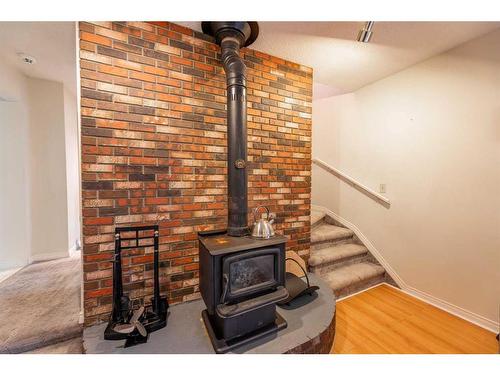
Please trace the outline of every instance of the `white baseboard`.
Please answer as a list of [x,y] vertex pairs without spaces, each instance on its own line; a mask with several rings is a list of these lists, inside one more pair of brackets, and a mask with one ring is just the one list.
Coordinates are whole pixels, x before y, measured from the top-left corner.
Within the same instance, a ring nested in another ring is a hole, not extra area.
[[70,252],[66,251],[58,251],[60,252],[56,252],[48,253],[38,254],[30,256],[29,261],[30,264],[36,262],[46,261],[58,259],[68,257]]
[[22,263],[14,262],[16,263],[8,262],[1,262],[0,260],[0,272],[21,268],[27,265],[29,263]]
[[0,271],[0,283],[6,280],[13,275],[23,268],[24,267],[16,267],[6,270]]
[[[395,271],[388,263],[374,246],[361,232],[356,226],[332,211],[324,207],[315,205],[311,205],[311,209],[323,212],[354,232],[375,258],[383,267],[401,289],[403,292],[443,310],[449,313],[472,323],[495,333],[499,333],[499,323],[484,317],[460,307],[436,297],[408,285]],[[385,283],[393,288],[395,286]]]
[[499,333],[499,323],[484,317],[436,297],[412,287],[407,285],[401,290],[404,292],[412,296],[425,302],[449,313],[481,327],[496,334]]
[[[371,286],[354,293],[340,298],[335,301],[336,303],[352,297],[367,291],[374,288],[378,287],[383,284],[385,285],[389,285],[389,284],[385,282],[381,282],[381,283]],[[396,289],[400,290],[401,289],[397,288]],[[395,288],[394,286],[391,285],[391,286]]]
[[77,255],[77,251],[79,250],[76,244],[74,246],[69,249],[69,256],[72,257],[76,255]]

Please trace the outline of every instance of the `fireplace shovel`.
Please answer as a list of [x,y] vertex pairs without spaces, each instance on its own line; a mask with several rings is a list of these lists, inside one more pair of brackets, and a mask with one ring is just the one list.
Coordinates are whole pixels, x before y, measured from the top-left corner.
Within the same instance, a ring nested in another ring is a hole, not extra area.
[[136,329],[141,336],[146,337],[148,334],[142,323],[139,320],[142,316],[144,312],[144,306],[142,306],[134,312],[132,317],[129,323],[123,324],[119,324],[114,327],[113,330],[119,333],[126,334],[130,334]]

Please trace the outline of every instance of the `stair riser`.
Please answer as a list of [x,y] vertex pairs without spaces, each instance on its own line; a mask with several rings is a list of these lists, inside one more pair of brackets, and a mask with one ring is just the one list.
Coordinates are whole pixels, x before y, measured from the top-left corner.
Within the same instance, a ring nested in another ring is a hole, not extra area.
[[333,225],[346,228],[346,226],[329,216],[327,214],[323,219],[325,222],[331,225]]
[[400,286],[394,281],[390,275],[386,272],[385,275],[385,279],[384,281],[388,284],[397,288],[400,288]]
[[341,267],[364,262],[370,261],[374,258],[369,254],[362,254],[350,257],[339,259],[332,262],[322,264],[314,267],[310,266],[310,271],[320,276],[325,275],[330,272]]
[[385,272],[384,274],[352,284],[340,289],[334,291],[335,295],[337,299],[346,297],[381,283],[385,282]]
[[314,250],[318,250],[329,247],[345,244],[353,243],[357,243],[355,240],[354,236],[351,236],[347,237],[335,240],[329,240],[314,242],[311,243],[311,252],[314,252]]
[[322,219],[311,225],[311,231],[325,223],[325,218],[322,218]]

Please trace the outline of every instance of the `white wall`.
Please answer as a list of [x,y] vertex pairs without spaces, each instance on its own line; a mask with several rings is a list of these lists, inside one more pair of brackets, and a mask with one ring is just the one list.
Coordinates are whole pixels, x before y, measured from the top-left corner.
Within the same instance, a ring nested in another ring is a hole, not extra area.
[[78,130],[76,98],[72,91],[57,82],[26,77],[18,70],[0,61],[0,177],[0,270],[16,268],[32,262],[68,256],[70,250],[74,250],[76,241],[80,238]]
[[65,140],[66,169],[67,191],[68,240],[68,249],[72,250],[76,248],[76,244],[80,239],[80,193],[79,189],[80,183],[80,172],[79,167],[80,163],[79,156],[78,116],[77,107],[77,98],[66,86],[64,89],[64,108]]
[[387,184],[387,196],[393,204],[387,209],[317,167],[313,168],[313,204],[325,206],[356,225],[373,244],[407,285],[457,307],[494,325],[498,321],[500,292],[500,50],[500,31],[496,31],[349,94],[313,101],[313,155],[336,167],[375,190],[383,183]]
[[[30,251],[29,190],[29,178],[28,161],[29,151],[28,136],[29,130],[27,96],[27,83],[25,77],[14,69],[0,62],[0,211],[0,270],[20,267],[28,262]],[[8,100],[3,102],[1,98]]]
[[64,96],[63,84],[58,82],[30,78],[28,83],[30,99],[30,161],[31,187],[30,194],[31,200],[32,242],[31,259],[35,261],[60,257],[68,255],[68,214],[66,164]]

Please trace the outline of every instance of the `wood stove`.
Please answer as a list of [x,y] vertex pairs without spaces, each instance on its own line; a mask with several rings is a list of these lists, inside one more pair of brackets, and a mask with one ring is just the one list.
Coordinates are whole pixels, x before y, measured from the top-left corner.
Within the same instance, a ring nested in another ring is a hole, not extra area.
[[226,76],[227,85],[228,195],[228,223],[226,231],[207,232],[199,233],[200,290],[207,308],[203,311],[202,316],[216,353],[222,353],[285,327],[286,323],[276,312],[276,303],[287,298],[289,294],[285,288],[285,237],[277,236],[266,239],[256,239],[249,236],[247,197],[247,134],[246,67],[239,53],[240,47],[248,46],[257,38],[259,29],[257,22],[202,22],[203,31],[214,37],[221,48],[221,60]]
[[228,236],[226,231],[199,232],[200,291],[207,308],[202,314],[203,319],[216,352],[222,353],[286,327],[286,323],[276,311],[276,303],[287,298],[289,294],[285,288],[285,249],[286,237],[277,236],[266,239],[255,239],[249,236],[241,237]]

